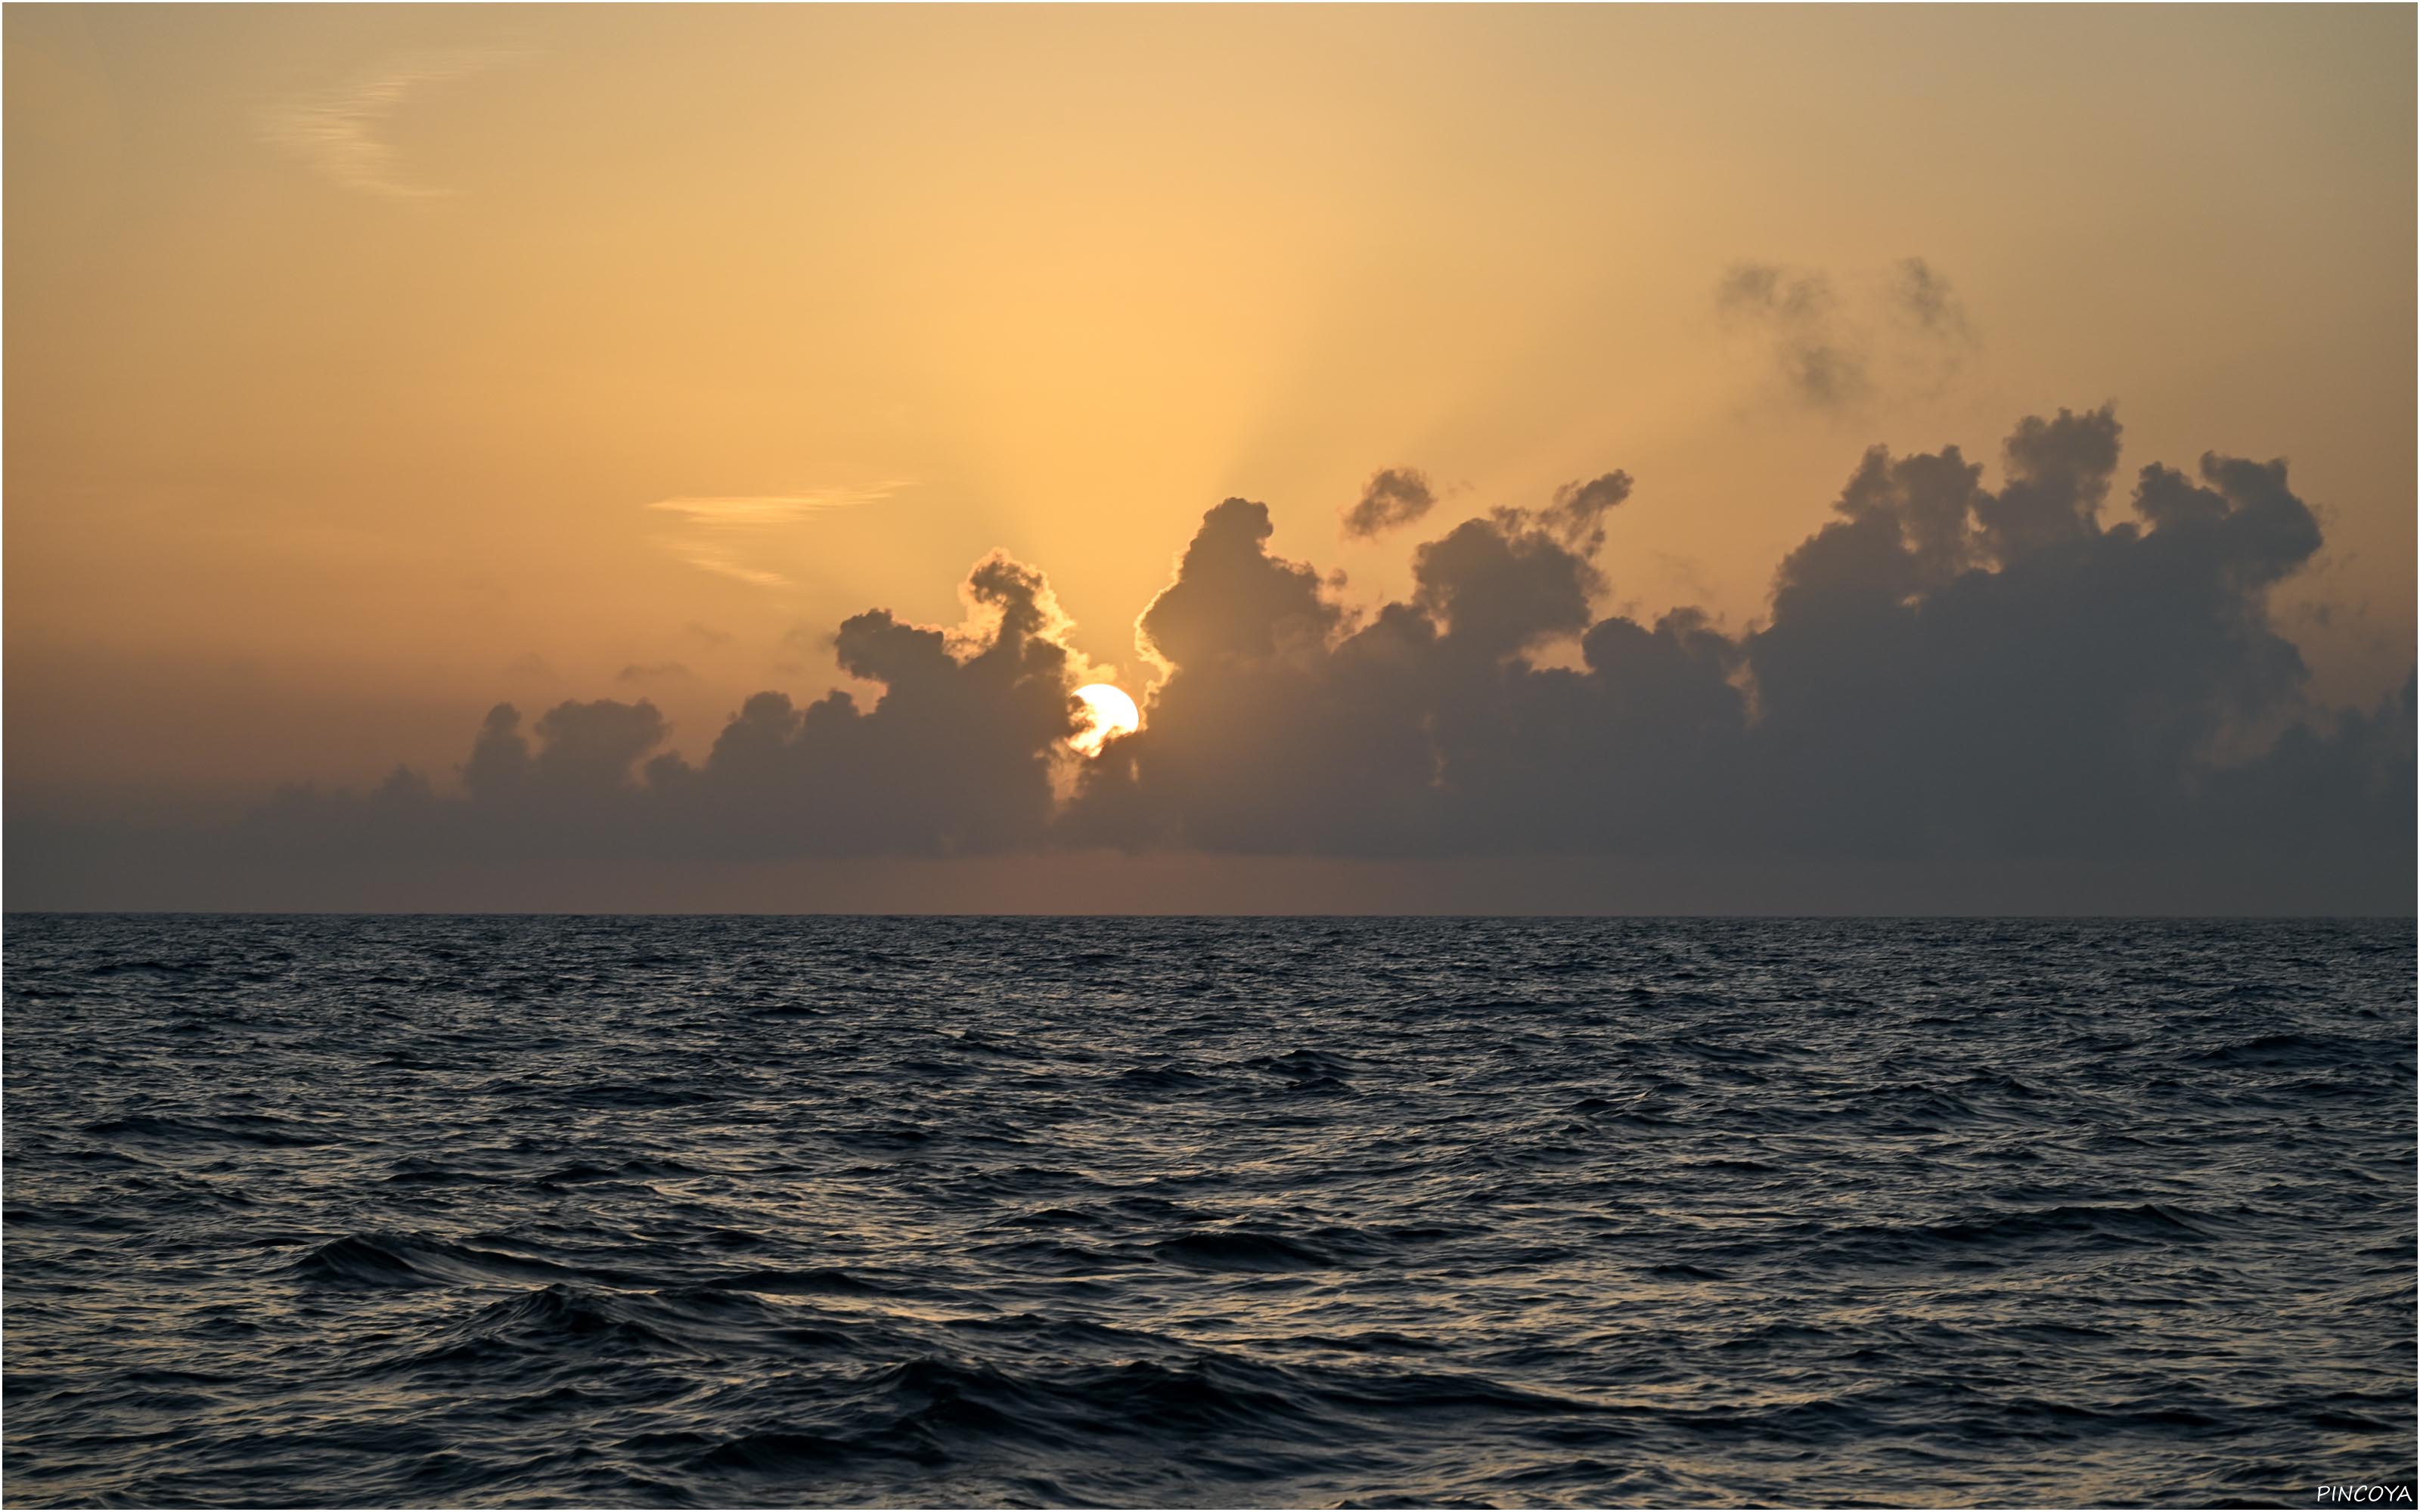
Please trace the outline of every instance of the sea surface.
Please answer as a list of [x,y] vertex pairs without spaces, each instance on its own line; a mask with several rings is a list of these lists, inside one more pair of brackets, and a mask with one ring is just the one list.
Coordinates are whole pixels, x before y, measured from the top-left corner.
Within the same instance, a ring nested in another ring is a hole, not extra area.
[[2311,1505],[2319,1485],[2412,1481],[2415,1456],[2414,927],[2395,922],[18,917],[5,931],[5,1493],[10,1504],[1917,1504]]

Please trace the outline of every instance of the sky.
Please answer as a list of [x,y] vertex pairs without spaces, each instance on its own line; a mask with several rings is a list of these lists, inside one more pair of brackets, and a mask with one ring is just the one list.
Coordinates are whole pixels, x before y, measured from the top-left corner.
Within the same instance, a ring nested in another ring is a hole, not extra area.
[[[2410,910],[2414,422],[2414,15],[2408,8],[55,7],[6,11],[5,777],[12,906],[1745,908]],[[1145,704],[1143,733],[1082,762],[1052,721],[1075,678],[1118,682]],[[749,701],[776,692],[799,718],[837,687],[852,702],[830,749]],[[735,779],[717,744],[763,728],[794,766]],[[427,813],[371,813],[398,765]],[[1889,582],[1842,563],[1894,533]]]

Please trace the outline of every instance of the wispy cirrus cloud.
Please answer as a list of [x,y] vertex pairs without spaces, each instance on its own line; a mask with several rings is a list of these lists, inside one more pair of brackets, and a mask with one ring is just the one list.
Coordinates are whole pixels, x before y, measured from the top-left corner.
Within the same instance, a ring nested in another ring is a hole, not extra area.
[[694,566],[758,586],[784,587],[790,579],[751,559],[783,530],[828,513],[886,500],[908,485],[903,481],[889,481],[865,487],[813,489],[764,495],[680,496],[649,502],[645,509],[676,517],[682,528],[676,533],[658,538],[658,544],[671,555]]
[[750,530],[798,522],[826,512],[881,501],[905,485],[886,482],[868,488],[813,490],[775,495],[678,497],[650,502],[647,509],[678,515],[690,523],[717,530]]
[[523,54],[507,51],[484,50],[410,54],[390,60],[347,85],[326,92],[273,105],[260,112],[259,130],[263,138],[302,159],[332,182],[349,191],[389,199],[422,200],[453,194],[448,188],[415,180],[405,172],[397,149],[380,134],[391,117],[418,91],[519,60]]

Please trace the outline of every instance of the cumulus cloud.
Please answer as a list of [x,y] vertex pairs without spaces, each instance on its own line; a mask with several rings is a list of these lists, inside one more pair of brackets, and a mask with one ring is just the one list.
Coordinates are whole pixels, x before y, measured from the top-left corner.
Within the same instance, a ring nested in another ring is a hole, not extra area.
[[[663,749],[671,730],[653,702],[563,702],[529,724],[510,703],[490,710],[460,771],[465,798],[414,816],[414,833],[475,850],[551,845],[582,855],[604,849],[654,856],[986,853],[1044,843],[1053,817],[1052,763],[1069,761],[1062,743],[1076,728],[1070,691],[1089,670],[1065,642],[1071,627],[1041,573],[997,552],[976,564],[962,589],[968,618],[956,628],[908,624],[880,609],[848,618],[827,643],[842,671],[883,688],[870,708],[841,689],[799,707],[783,692],[756,693],[722,729],[701,764]],[[378,825],[392,807],[291,793],[269,822]]]
[[2157,859],[2256,883],[2285,862],[2353,877],[2386,900],[2409,898],[2412,825],[2412,685],[2374,711],[2312,707],[2301,656],[2271,621],[2267,595],[2319,549],[2320,526],[2279,463],[2205,455],[2190,471],[2153,463],[2121,478],[2119,421],[2108,407],[2022,421],[1988,467],[1959,450],[1866,453],[1833,498],[1829,517],[1780,563],[1764,619],[1738,631],[1690,607],[1642,619],[1604,610],[1615,588],[1604,521],[1634,490],[1621,471],[1469,518],[1415,547],[1405,598],[1357,608],[1311,564],[1271,554],[1268,507],[1239,497],[1210,508],[1136,626],[1138,648],[1160,669],[1139,731],[1087,763],[1068,753],[1072,687],[1089,675],[1043,573],[997,552],[974,565],[960,626],[912,625],[879,609],[848,618],[821,644],[842,672],[882,690],[868,707],[842,690],[799,706],[781,691],[752,696],[695,764],[667,750],[669,730],[652,702],[565,702],[531,720],[500,704],[474,736],[455,798],[405,773],[366,797],[290,792],[255,825],[280,843],[420,848],[691,857],[1031,853],[1072,847],[1352,858],[1561,855],[1807,866],[1897,861],[1993,866]]
[[1429,513],[1437,500],[1427,478],[1420,471],[1405,468],[1392,468],[1374,472],[1365,485],[1359,499],[1344,514],[1342,526],[1346,536],[1367,539],[1402,525],[1412,524]]
[[1976,337],[1965,311],[1947,279],[1920,257],[1900,259],[1878,278],[1860,278],[1844,286],[1825,271],[1751,262],[1734,265],[1716,282],[1715,305],[1728,321],[1760,338],[1788,395],[1807,409],[1853,413],[1879,395],[1937,389],[1953,376]]

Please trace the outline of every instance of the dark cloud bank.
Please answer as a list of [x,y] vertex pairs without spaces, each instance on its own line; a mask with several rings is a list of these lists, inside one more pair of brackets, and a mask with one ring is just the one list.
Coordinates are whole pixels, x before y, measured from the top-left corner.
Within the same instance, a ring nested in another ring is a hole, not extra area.
[[[405,771],[367,796],[294,788],[205,849],[12,835],[19,905],[1045,908],[2411,913],[2413,895],[2413,684],[2372,711],[2311,707],[2301,656],[2271,625],[2268,593],[2319,550],[2320,528],[2280,464],[2206,455],[2192,473],[2146,466],[2118,493],[2119,426],[2108,409],[2024,421],[2008,440],[1996,490],[1961,452],[1865,455],[1824,523],[1780,563],[1765,620],[1737,634],[1685,608],[1645,623],[1598,609],[1612,594],[1605,522],[1634,486],[1619,471],[1456,525],[1414,548],[1410,598],[1357,612],[1311,566],[1270,555],[1268,508],[1238,498],[1212,508],[1137,627],[1140,646],[1165,669],[1139,733],[1080,765],[1063,749],[1079,662],[1042,572],[995,552],[968,579],[969,626],[950,633],[869,610],[840,625],[830,651],[880,697],[754,695],[696,764],[664,750],[668,728],[651,702],[566,702],[531,718],[500,704],[472,741],[458,797]],[[1376,474],[1346,524],[1361,535],[1416,522],[1435,501],[1419,474]]]

